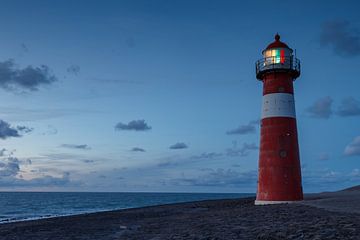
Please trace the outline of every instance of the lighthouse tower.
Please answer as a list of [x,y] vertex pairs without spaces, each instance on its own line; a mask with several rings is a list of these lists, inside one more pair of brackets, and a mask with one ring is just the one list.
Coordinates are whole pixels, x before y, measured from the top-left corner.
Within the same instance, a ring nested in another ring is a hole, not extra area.
[[293,54],[293,50],[284,43],[280,41],[280,36],[276,33],[275,41],[268,45],[262,53],[264,57],[256,62],[256,75],[257,79],[263,82],[263,95],[261,121],[261,130],[257,192],[255,204],[258,205],[284,203],[302,200],[303,196],[301,178],[301,172],[297,131],[293,84],[294,80],[300,76],[300,61]]

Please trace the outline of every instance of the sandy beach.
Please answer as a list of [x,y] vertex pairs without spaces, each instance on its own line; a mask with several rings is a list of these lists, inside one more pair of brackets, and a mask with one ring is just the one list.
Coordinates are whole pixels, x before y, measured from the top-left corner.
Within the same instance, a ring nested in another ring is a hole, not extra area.
[[87,239],[101,240],[114,239],[141,239],[145,240],[176,239],[209,239],[256,239],[260,240],[291,239],[360,239],[360,187],[348,190],[330,193],[310,194],[306,196],[306,200],[298,204],[288,204],[261,206],[253,206],[254,199],[250,198],[234,200],[216,200],[175,204],[124,210],[38,220],[4,224],[0,225],[0,240],[24,239],[22,240],[62,239],[82,240]]

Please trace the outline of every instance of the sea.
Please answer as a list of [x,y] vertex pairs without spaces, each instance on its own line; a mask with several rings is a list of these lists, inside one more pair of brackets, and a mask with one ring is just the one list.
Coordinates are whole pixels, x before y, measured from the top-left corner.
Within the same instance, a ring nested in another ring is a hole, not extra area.
[[116,210],[141,207],[184,202],[217,199],[226,199],[243,198],[253,196],[255,194],[243,193],[128,193],[118,192],[114,193],[84,192],[0,192],[0,224],[4,223],[31,220],[61,216],[77,215],[78,214],[99,212],[103,211]]

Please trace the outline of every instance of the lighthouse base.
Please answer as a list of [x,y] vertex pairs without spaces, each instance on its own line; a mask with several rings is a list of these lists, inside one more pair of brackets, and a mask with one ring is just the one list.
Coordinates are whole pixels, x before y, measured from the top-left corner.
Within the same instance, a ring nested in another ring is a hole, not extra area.
[[302,201],[302,200],[286,201],[273,201],[259,200],[255,200],[255,205],[265,205],[280,204],[284,204],[297,203]]

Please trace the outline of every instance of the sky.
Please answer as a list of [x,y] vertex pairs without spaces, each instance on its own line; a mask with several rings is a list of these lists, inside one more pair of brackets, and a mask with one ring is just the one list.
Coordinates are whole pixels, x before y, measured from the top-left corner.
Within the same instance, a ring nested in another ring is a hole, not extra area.
[[262,85],[255,77],[255,61],[261,58],[261,52],[273,40],[276,33],[296,52],[302,67],[301,75],[294,84],[304,192],[331,191],[360,184],[360,80],[358,71],[360,64],[360,3],[356,1],[204,1],[177,0],[93,1],[89,0],[69,1],[25,1],[1,1],[0,22],[0,191],[91,191],[156,192],[256,192]]

